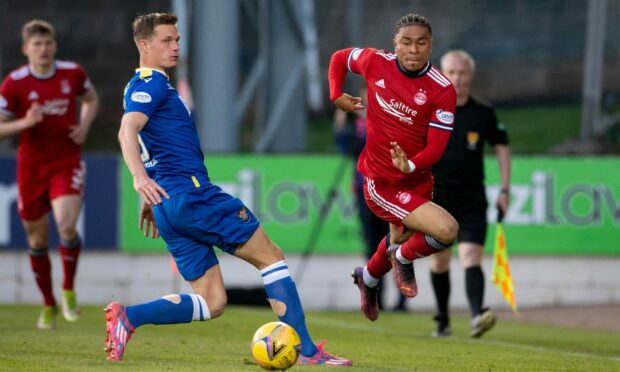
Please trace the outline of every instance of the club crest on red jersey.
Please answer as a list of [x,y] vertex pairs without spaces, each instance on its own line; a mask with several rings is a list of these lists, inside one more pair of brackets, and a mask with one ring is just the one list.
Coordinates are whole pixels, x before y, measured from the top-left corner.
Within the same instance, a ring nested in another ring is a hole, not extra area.
[[427,101],[427,96],[424,91],[421,90],[415,94],[414,98],[414,102],[418,105],[424,105]]
[[405,192],[398,192],[397,197],[400,202],[404,204],[406,204],[411,200],[411,196],[409,193]]
[[71,87],[68,80],[64,79],[62,80],[61,81],[61,91],[63,94],[67,94],[71,93]]

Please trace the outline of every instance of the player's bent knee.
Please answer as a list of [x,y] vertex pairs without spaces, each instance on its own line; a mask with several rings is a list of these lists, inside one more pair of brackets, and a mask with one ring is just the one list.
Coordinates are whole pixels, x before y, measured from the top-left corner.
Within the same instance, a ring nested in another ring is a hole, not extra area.
[[47,241],[47,237],[41,237],[43,236],[28,236],[27,240],[28,240],[29,247],[30,247],[35,250],[41,250],[46,248],[48,243]]
[[210,314],[212,319],[216,318],[220,316],[224,313],[227,303],[227,297],[225,293],[221,294],[210,295],[204,294],[198,294],[203,297],[206,302]]
[[441,242],[447,245],[451,245],[456,239],[458,234],[459,226],[456,221],[452,219],[453,220],[445,223],[440,227],[436,237],[435,238]]
[[58,224],[58,233],[62,240],[69,241],[74,239],[77,234],[77,232],[76,227],[70,224],[62,222]]
[[222,315],[225,311],[227,301],[217,302],[208,302],[207,300],[207,302],[211,316],[212,319],[216,318]]

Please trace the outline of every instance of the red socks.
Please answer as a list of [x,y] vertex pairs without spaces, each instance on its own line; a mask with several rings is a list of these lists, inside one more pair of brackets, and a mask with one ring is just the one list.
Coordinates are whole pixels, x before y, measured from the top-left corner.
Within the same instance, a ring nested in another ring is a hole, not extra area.
[[389,245],[389,235],[387,235],[379,243],[376,251],[368,262],[367,266],[369,274],[376,278],[380,278],[384,275],[391,270],[391,264],[388,258],[387,253],[387,248]]
[[56,304],[52,289],[51,266],[47,248],[38,250],[30,249],[29,254],[31,266],[38,286],[44,298],[44,302],[46,306],[55,306]]
[[415,260],[419,258],[426,257],[443,249],[451,247],[451,244],[447,245],[440,242],[428,235],[426,235],[420,232],[415,232],[401,247],[401,252],[402,256],[409,260]]
[[[416,232],[404,243],[402,244],[400,249],[402,256],[409,260],[413,260],[428,256],[441,250],[450,247],[451,244],[447,245],[442,243],[431,237],[420,232]],[[387,251],[389,244],[389,234],[382,239],[378,246],[376,251],[368,262],[367,267],[369,273],[375,278],[380,278],[392,269],[391,264],[388,258]]]
[[74,280],[77,269],[78,260],[81,248],[81,240],[79,235],[70,242],[61,241],[59,244],[59,252],[61,256],[63,264],[64,279],[63,282],[63,289],[69,290],[73,290],[74,286]]

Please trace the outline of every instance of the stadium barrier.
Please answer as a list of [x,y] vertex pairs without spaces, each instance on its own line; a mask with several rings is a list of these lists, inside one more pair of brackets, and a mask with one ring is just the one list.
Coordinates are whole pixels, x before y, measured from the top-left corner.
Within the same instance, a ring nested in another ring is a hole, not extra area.
[[[620,242],[617,237],[620,220],[620,174],[617,170],[619,158],[591,158],[514,157],[511,193],[512,203],[504,223],[510,255],[620,255]],[[281,156],[236,155],[232,156],[206,156],[211,178],[228,192],[241,198],[261,220],[266,231],[287,253],[301,253],[327,200],[334,174],[340,170],[341,158],[335,156],[297,155]],[[118,249],[124,252],[166,252],[162,240],[145,239],[136,227],[140,201],[132,186],[132,180],[118,155],[89,155],[84,156],[87,164],[86,199],[79,226],[87,249]],[[333,194],[333,201],[326,213],[314,253],[323,254],[360,254],[364,250],[352,192],[351,180],[354,165],[350,164]],[[15,159],[11,156],[2,156],[0,162],[0,250],[15,249],[27,245],[16,210],[17,190],[15,179]],[[494,201],[499,190],[499,177],[495,158],[488,157],[485,163],[489,202],[488,219],[492,223],[495,217]],[[490,225],[486,251],[492,251],[494,228]],[[51,232],[50,247],[56,247],[56,234]]]

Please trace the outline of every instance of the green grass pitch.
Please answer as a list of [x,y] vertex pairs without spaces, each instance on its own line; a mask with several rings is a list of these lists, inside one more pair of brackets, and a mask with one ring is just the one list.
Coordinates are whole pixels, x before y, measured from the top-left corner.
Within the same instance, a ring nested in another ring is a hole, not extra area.
[[[430,335],[435,325],[429,314],[381,313],[379,321],[372,323],[356,312],[309,312],[306,316],[310,331],[317,342],[324,338],[328,340],[325,348],[333,354],[351,358],[354,363],[353,371],[524,371],[541,370],[620,371],[620,337],[618,333],[527,324],[514,321],[502,321],[482,339],[474,340],[468,337],[468,318],[456,316],[453,320],[453,336],[445,339],[434,339]],[[31,305],[1,305],[0,310],[0,371],[74,371],[97,370],[158,371],[258,371],[262,370],[252,360],[249,349],[249,343],[255,330],[264,323],[275,319],[269,308],[229,307],[224,315],[215,321],[167,326],[146,326],[139,328],[128,345],[123,362],[107,362],[103,349],[104,325],[102,307],[84,306],[82,319],[76,323],[67,323],[61,318],[55,331],[40,331],[34,328],[39,307]],[[312,366],[294,366],[298,370],[320,369]]]

